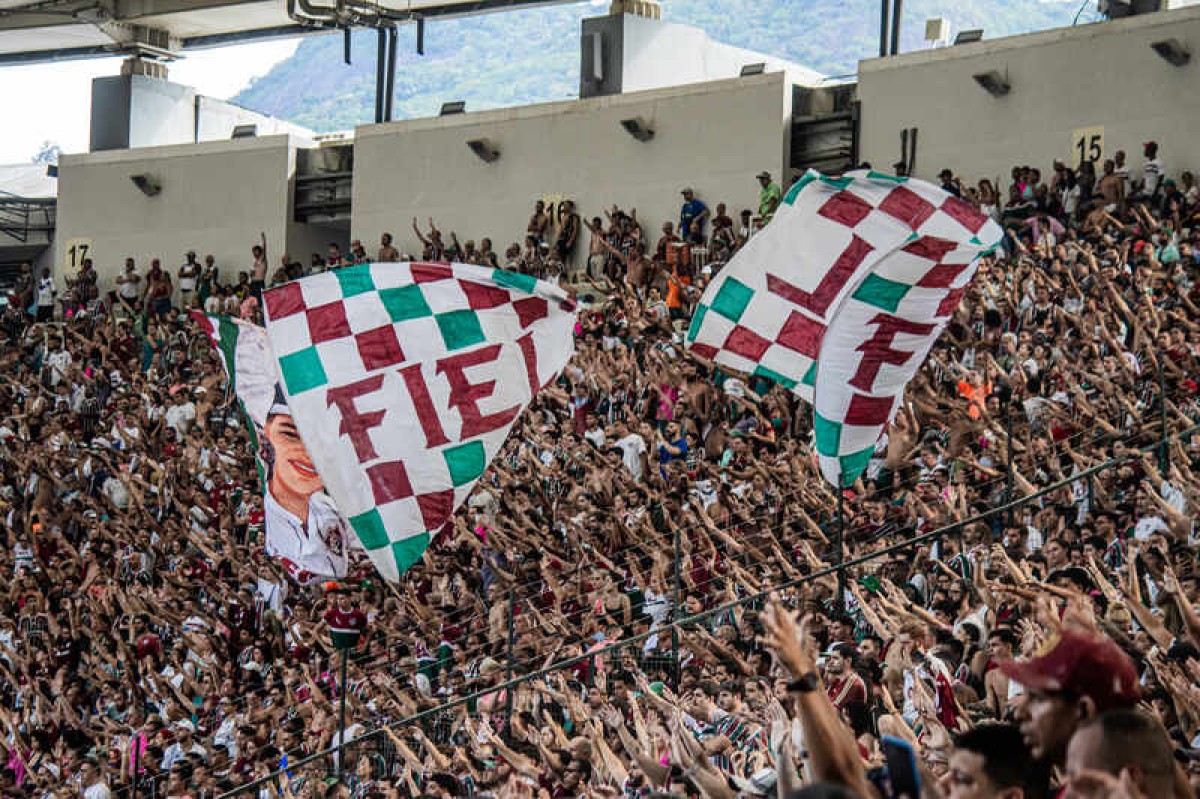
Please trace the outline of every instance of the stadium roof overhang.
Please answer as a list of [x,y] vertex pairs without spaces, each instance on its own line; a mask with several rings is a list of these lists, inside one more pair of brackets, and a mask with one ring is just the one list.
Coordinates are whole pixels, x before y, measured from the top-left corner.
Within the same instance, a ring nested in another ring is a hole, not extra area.
[[376,26],[412,21],[486,13],[572,1],[568,0],[384,0],[375,3],[364,0],[337,0],[328,3],[315,0],[0,0],[0,66],[94,57],[132,55],[169,60],[188,50],[264,39],[290,37],[347,27]]

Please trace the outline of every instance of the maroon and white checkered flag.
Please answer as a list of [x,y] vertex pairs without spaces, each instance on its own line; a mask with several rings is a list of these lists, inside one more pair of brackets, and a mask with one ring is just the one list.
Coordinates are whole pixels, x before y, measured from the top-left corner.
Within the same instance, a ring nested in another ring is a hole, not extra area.
[[705,290],[687,336],[688,346],[702,356],[742,372],[770,378],[813,403],[816,446],[823,475],[833,484],[849,485],[865,470],[878,440],[896,412],[905,387],[958,306],[981,255],[991,252],[1001,240],[1002,230],[971,205],[926,182],[860,170],[835,179],[810,171],[789,190],[771,223],[747,243]]
[[263,294],[268,333],[296,426],[326,487],[382,575],[393,581],[421,556],[430,539],[448,521],[502,445],[516,418],[541,388],[557,376],[573,353],[574,302],[556,287],[521,274],[471,265],[436,263],[385,263],[347,267],[286,284]]

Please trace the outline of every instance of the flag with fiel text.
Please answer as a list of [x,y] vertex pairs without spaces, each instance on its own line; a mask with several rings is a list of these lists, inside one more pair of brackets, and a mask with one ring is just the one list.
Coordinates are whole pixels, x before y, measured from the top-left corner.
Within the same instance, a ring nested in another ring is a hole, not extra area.
[[998,225],[970,204],[925,181],[858,170],[834,179],[811,170],[789,189],[772,221],[749,241],[708,285],[692,319],[686,342],[695,353],[743,373],[765,377],[798,394],[814,406],[815,444],[823,476],[833,484],[850,485],[866,469],[880,437],[897,411],[907,384],[958,307],[981,256],[994,250],[1003,236]]
[[288,283],[263,294],[268,334],[297,429],[327,489],[383,577],[394,581],[421,556],[432,537],[447,523],[501,447],[515,420],[536,394],[564,368],[573,351],[574,302],[557,287],[514,272],[462,264],[430,263],[384,263],[351,266]]

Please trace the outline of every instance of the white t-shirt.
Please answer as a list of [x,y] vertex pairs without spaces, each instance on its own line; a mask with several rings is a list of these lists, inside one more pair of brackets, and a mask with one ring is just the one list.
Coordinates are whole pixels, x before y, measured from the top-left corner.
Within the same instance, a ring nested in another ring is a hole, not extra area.
[[1161,159],[1157,157],[1147,160],[1143,168],[1143,193],[1150,196],[1157,189],[1162,178],[1163,166]]
[[603,428],[596,427],[585,431],[583,437],[593,445],[598,448],[603,448],[606,442],[606,437]]
[[107,785],[103,782],[98,782],[82,791],[84,799],[111,799],[112,794]]
[[47,364],[50,369],[50,380],[52,386],[57,386],[65,376],[71,364],[71,354],[65,350],[60,350],[50,354],[46,359]]
[[117,278],[118,288],[120,297],[126,300],[135,300],[138,296],[139,291],[140,277],[135,273],[124,273]]
[[1146,540],[1156,533],[1169,531],[1169,527],[1163,519],[1157,515],[1141,517],[1137,522],[1134,529],[1134,535],[1135,539],[1142,541]]
[[196,410],[194,404],[189,401],[179,405],[173,405],[166,410],[165,417],[165,423],[176,431],[177,435],[181,438],[185,435],[196,416]]
[[647,451],[646,443],[638,433],[630,433],[613,444],[622,450],[622,461],[636,479],[640,480],[643,471],[642,462],[642,457]]
[[39,278],[38,289],[38,305],[41,307],[48,307],[53,306],[55,293],[53,279],[49,277]]
[[179,287],[180,291],[195,291],[197,283],[200,272],[200,266],[197,264],[185,264],[180,267],[179,276]]

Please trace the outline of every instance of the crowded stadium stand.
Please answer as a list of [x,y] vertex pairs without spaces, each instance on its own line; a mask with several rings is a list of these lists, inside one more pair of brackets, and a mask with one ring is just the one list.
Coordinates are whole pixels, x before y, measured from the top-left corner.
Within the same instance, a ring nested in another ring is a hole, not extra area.
[[[725,46],[656,18],[655,3],[629,2],[581,29],[581,100],[375,124],[323,141],[301,131],[105,147],[60,158],[55,205],[43,174],[0,172],[28,203],[0,201],[0,261],[14,264],[0,321],[0,611],[0,796],[36,798],[722,799],[868,797],[1184,799],[1200,792],[1200,304],[1199,67],[1200,8],[1174,8],[1026,36],[972,42],[865,61],[850,83]],[[311,579],[265,551],[263,473],[286,444],[257,440],[228,378],[232,351],[212,347],[213,317],[263,323],[262,293],[314,275],[400,261],[490,266],[509,284],[555,283],[578,307],[571,363],[532,402],[462,508],[397,584],[386,580],[353,548],[342,580]],[[1002,243],[984,256],[860,478],[835,488],[820,477],[812,409],[776,380],[735,372],[683,346],[705,287],[768,226],[811,166],[833,175],[862,168],[899,187],[911,175],[941,186],[958,218],[998,224]],[[700,47],[687,84],[660,85],[661,67],[632,42]],[[161,76],[123,83],[132,98]]]

